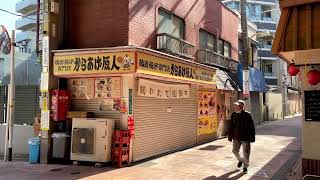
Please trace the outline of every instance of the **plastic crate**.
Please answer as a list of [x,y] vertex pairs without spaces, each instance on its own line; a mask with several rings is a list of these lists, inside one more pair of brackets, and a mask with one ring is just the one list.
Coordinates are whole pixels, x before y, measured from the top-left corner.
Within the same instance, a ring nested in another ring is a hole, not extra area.
[[130,132],[126,130],[116,130],[114,131],[113,142],[115,144],[119,144],[130,143]]
[[124,147],[126,148],[121,147],[119,148],[114,148],[112,151],[112,162],[115,166],[115,163],[119,168],[129,164],[129,151],[130,153],[129,147]]

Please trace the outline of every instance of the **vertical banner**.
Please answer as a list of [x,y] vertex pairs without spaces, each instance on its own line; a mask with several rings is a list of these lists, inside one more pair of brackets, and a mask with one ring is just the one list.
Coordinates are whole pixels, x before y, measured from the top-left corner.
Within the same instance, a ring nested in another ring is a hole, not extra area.
[[49,81],[48,83],[49,77],[49,73],[47,72],[42,72],[41,75],[41,81],[40,88],[40,92],[48,92],[49,86]]
[[48,67],[49,65],[49,53],[50,55],[49,50],[49,36],[44,36],[43,38],[42,53],[42,67]]
[[49,131],[50,121],[50,111],[48,110],[42,110],[41,113],[41,130],[47,131],[48,129]]
[[132,115],[133,113],[133,98],[132,95],[133,97],[132,90],[133,89],[129,89],[129,108],[128,115]]
[[209,92],[199,91],[198,94],[198,135],[212,134],[213,133],[217,131],[218,124],[217,121],[216,101],[216,92]]
[[249,70],[243,70],[243,98],[246,100],[248,100],[250,95],[249,78]]

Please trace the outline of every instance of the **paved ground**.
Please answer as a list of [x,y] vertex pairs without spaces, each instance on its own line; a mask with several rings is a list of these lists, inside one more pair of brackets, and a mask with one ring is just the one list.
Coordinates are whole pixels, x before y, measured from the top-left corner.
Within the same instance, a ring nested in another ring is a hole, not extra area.
[[122,179],[126,180],[133,179],[141,179],[145,180],[150,179],[202,179],[206,180],[217,179],[251,179],[255,180],[272,179],[303,179],[297,176],[299,173],[293,173],[300,170],[295,165],[299,160],[301,152],[301,117],[294,117],[288,119],[272,122],[258,127],[256,141],[252,146],[251,164],[248,174],[243,174],[241,170],[236,168],[236,160],[231,152],[232,144],[225,139],[222,139],[183,151],[175,153],[129,167],[120,169],[106,168],[95,169],[89,166],[81,166],[77,167],[58,165],[30,165],[25,162],[18,162],[8,163],[0,162],[0,180],[15,179],[29,180],[38,179],[117,179]]

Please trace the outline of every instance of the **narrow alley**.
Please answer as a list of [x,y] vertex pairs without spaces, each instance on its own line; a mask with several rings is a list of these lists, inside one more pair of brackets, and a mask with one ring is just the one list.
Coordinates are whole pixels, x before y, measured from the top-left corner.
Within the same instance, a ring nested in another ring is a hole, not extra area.
[[178,152],[140,163],[127,168],[115,169],[107,167],[98,169],[88,166],[84,166],[74,167],[70,165],[31,165],[26,162],[19,162],[7,163],[1,162],[0,167],[0,179],[20,179],[24,180],[39,179],[115,179],[196,179],[203,179],[207,180],[220,179],[285,179],[288,175],[293,173],[295,163],[299,162],[301,151],[301,116],[294,117],[268,123],[260,126],[256,128],[257,134],[256,141],[252,146],[252,152],[248,174],[243,174],[241,169],[237,169],[237,162],[231,151],[233,145],[225,138],[186,150]]

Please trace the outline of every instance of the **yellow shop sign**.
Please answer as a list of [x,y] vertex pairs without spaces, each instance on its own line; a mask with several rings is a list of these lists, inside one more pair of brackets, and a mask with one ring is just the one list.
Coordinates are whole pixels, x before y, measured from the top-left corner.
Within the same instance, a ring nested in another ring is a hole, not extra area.
[[193,65],[193,66],[190,65],[186,63],[181,63],[151,55],[143,53],[138,53],[138,61],[137,59],[138,67],[138,72],[147,74],[160,76],[172,78],[183,80],[187,80],[197,82],[211,84],[216,84],[215,70],[214,69],[210,70],[205,68],[200,68]]
[[61,55],[55,55],[53,58],[54,75],[58,76],[69,75],[81,75],[102,74],[127,73],[131,73],[135,72],[135,67],[134,52],[123,52],[119,53],[97,53],[83,54]]

